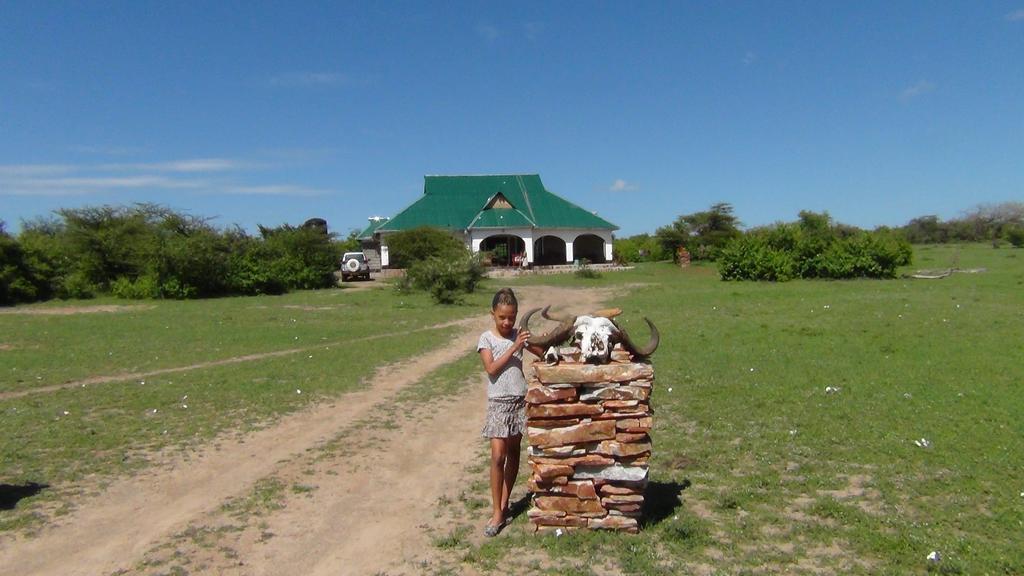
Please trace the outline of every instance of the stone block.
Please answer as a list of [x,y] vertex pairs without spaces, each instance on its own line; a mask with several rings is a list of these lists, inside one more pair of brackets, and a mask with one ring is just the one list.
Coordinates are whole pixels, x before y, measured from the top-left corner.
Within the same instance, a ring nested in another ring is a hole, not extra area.
[[638,524],[637,519],[618,515],[610,516],[602,518],[589,519],[587,527],[591,529],[603,529],[620,530],[633,533],[638,533]]
[[556,458],[534,457],[529,460],[532,462],[542,463],[546,465],[560,465],[575,466],[579,465],[592,466],[605,466],[614,464],[617,460],[600,454],[587,454],[582,456],[572,456],[561,458]]
[[589,364],[581,365],[558,365],[552,366],[534,365],[537,377],[544,384],[556,383],[589,384],[604,382],[612,382],[621,383],[641,379],[649,379],[653,377],[653,370],[650,364],[644,363],[626,363],[620,364],[593,365]]
[[639,466],[627,467],[616,464],[608,466],[577,466],[573,474],[573,479],[599,479],[613,481],[630,481],[634,482],[646,480],[648,475],[648,468]]
[[650,387],[646,388],[629,385],[623,385],[621,386],[599,387],[586,386],[580,389],[579,401],[592,402],[603,400],[647,400],[650,395]]
[[534,503],[538,509],[549,511],[562,511],[568,514],[605,514],[606,510],[602,506],[599,500],[593,499],[582,499],[572,496],[552,495],[554,496],[535,496]]
[[618,457],[628,457],[637,456],[644,453],[649,453],[652,447],[649,442],[623,443],[613,440],[601,441],[593,452],[600,454]]
[[615,438],[616,441],[625,443],[642,442],[650,442],[650,437],[646,432],[642,433],[635,433],[617,432]]
[[528,389],[525,399],[528,404],[542,404],[576,399],[577,395],[577,388],[551,388],[544,386],[538,386]]
[[605,484],[600,487],[599,491],[602,496],[617,495],[633,495],[637,494],[642,495],[645,490],[641,487],[631,486],[627,485]]
[[534,418],[529,420],[527,424],[531,427],[540,428],[559,428],[574,425],[582,421],[578,418],[554,419],[538,419]]
[[543,480],[548,480],[556,477],[563,476],[567,477],[572,475],[575,469],[571,466],[562,464],[550,464],[531,461],[530,463],[536,476]]
[[530,444],[542,448],[572,444],[580,444],[588,442],[613,439],[616,433],[616,421],[612,420],[586,422],[563,428],[549,429],[528,427],[528,437]]
[[590,416],[603,413],[603,409],[600,405],[580,403],[572,403],[568,404],[549,404],[527,405],[526,412],[528,418],[543,418],[541,419],[580,416]]

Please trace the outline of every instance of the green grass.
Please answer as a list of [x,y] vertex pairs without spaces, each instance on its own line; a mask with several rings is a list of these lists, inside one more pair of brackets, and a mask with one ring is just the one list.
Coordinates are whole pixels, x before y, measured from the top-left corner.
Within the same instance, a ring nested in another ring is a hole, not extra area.
[[[913,268],[987,268],[982,274],[956,274],[943,280],[799,281],[784,283],[723,283],[707,266],[679,270],[667,264],[641,266],[634,272],[607,274],[584,285],[632,285],[627,296],[613,302],[635,326],[641,315],[654,319],[662,333],[662,345],[653,358],[657,372],[652,488],[680,496],[662,500],[639,536],[574,533],[560,538],[515,534],[489,542],[466,556],[492,558],[477,567],[499,566],[521,549],[544,548],[554,563],[614,559],[619,570],[644,574],[685,573],[709,566],[726,573],[817,569],[845,573],[1024,573],[1024,549],[1018,543],[1024,524],[1024,390],[1024,251],[975,245],[918,248]],[[541,281],[569,285],[583,281],[563,276]],[[935,549],[945,558],[933,566],[924,558]],[[921,437],[931,441],[928,449],[913,444]]]
[[[782,572],[1024,574],[1024,553],[1018,543],[1024,524],[1024,390],[1024,251],[972,245],[916,247],[914,268],[987,268],[982,274],[956,274],[943,280],[799,281],[778,284],[721,282],[712,266],[700,265],[681,270],[668,264],[648,264],[586,280],[569,274],[493,280],[462,307],[436,307],[421,295],[395,295],[391,291],[299,293],[281,297],[145,303],[156,307],[129,313],[53,317],[0,315],[0,390],[12,391],[95,375],[176,366],[298,346],[324,349],[240,364],[207,368],[134,382],[121,382],[0,401],[0,482],[15,484],[36,481],[58,486],[1,513],[0,529],[22,529],[58,512],[64,501],[54,496],[88,474],[115,475],[143,466],[151,450],[206,442],[219,433],[266,425],[278,416],[358,387],[376,363],[401,359],[438,346],[451,334],[449,330],[414,330],[484,310],[496,285],[615,288],[622,295],[609,304],[626,310],[622,318],[641,341],[646,337],[643,315],[657,322],[664,339],[653,360],[656,369],[654,450],[647,514],[641,534],[572,533],[561,537],[527,535],[525,514],[499,537],[478,543],[458,532],[438,537],[437,550],[484,573],[583,574],[628,572],[645,574]],[[384,421],[415,417],[410,406],[460,392],[467,378],[479,374],[476,354],[468,354],[402,392]],[[487,502],[483,470],[466,475],[455,506],[475,528]],[[364,337],[399,331],[409,336],[389,339],[387,351]],[[268,501],[304,489],[281,485]],[[937,565],[924,559],[934,549],[944,557]],[[40,512],[39,501],[58,509]],[[928,449],[913,444],[926,437]]]
[[[436,307],[423,294],[399,295],[387,289],[361,292],[324,291],[300,293],[278,298],[235,298],[193,302],[149,302],[155,307],[137,312],[64,316],[0,316],[1,340],[14,349],[0,351],[0,372],[7,374],[61,373],[60,379],[190,364],[256,352],[271,352],[305,344],[303,352],[158,376],[63,389],[0,400],[0,483],[17,486],[36,482],[50,488],[20,501],[15,509],[0,514],[0,531],[29,529],[72,506],[86,476],[109,478],[147,467],[151,453],[166,448],[189,449],[222,434],[267,426],[280,416],[361,387],[380,365],[402,360],[438,347],[454,335],[455,328],[428,328],[436,324],[480,313],[487,295],[474,295],[469,306]],[[6,390],[26,390],[53,382],[51,377],[7,382]],[[309,311],[285,306],[310,306],[327,300],[336,308]],[[173,318],[176,326],[149,339],[148,334]],[[220,318],[235,317],[236,322],[221,323],[217,333],[205,331]],[[107,364],[106,352],[113,347],[123,364]],[[102,335],[118,332],[116,348]],[[160,349],[161,364],[151,363],[150,354]],[[65,359],[78,356],[87,360],[65,366]],[[376,338],[401,330],[402,338]],[[188,326],[206,326],[190,337]],[[201,358],[190,358],[190,351],[202,350]],[[72,304],[91,306],[93,301]]]
[[132,301],[109,299],[46,303],[18,308],[28,310],[73,306],[117,305],[135,307],[126,312],[61,315],[0,314],[0,342],[6,349],[0,350],[0,392],[18,391],[101,375],[151,371],[215,361],[237,356],[292,349],[407,332],[478,313],[485,300],[487,290],[472,296],[464,306],[436,306],[423,294],[397,294],[386,288],[366,291],[328,290],[298,292],[280,296],[225,298],[194,301]]

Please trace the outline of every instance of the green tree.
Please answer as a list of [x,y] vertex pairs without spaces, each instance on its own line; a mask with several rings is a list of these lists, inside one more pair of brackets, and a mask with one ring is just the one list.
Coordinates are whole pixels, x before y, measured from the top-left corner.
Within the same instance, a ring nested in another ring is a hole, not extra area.
[[679,247],[685,247],[694,259],[716,260],[722,249],[732,240],[740,236],[740,223],[733,213],[733,207],[730,203],[720,202],[711,206],[708,210],[678,217],[671,225],[658,228],[655,235],[663,249],[672,254],[675,260]]
[[387,236],[386,243],[389,249],[390,265],[397,268],[409,268],[414,264],[432,257],[452,260],[466,256],[468,251],[464,244],[446,231],[438,228],[425,226],[395,233]]

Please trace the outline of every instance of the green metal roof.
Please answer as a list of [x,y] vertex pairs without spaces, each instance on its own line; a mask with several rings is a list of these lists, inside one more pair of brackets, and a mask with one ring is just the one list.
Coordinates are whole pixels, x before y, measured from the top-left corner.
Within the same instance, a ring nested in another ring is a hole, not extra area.
[[371,240],[377,229],[388,222],[388,218],[383,218],[376,221],[371,220],[367,228],[361,231],[357,237],[358,240]]
[[[375,230],[381,232],[406,230],[421,226],[431,226],[454,230],[490,228],[576,228],[616,230],[617,226],[545,189],[538,174],[523,175],[443,176],[425,176],[424,196]],[[505,197],[513,208],[487,207],[498,193]]]

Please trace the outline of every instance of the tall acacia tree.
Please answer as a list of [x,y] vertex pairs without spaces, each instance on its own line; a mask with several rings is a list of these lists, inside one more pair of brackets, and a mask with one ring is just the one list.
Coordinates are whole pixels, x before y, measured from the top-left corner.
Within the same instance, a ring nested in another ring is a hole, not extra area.
[[715,260],[728,242],[740,235],[740,222],[733,213],[733,207],[730,203],[720,202],[711,206],[708,210],[680,216],[670,225],[658,228],[655,235],[662,247],[676,258],[678,247],[685,247],[694,259]]

